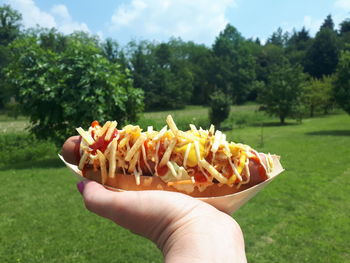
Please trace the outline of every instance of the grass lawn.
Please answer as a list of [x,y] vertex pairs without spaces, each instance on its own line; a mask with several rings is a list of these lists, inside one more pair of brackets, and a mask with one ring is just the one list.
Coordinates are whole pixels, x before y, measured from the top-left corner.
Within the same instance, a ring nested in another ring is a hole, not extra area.
[[[230,140],[245,142],[259,150],[279,154],[286,171],[233,216],[239,222],[245,235],[247,255],[250,262],[350,262],[349,244],[350,240],[350,226],[349,222],[350,204],[350,117],[344,113],[304,120],[300,126],[291,121],[284,126],[279,126],[277,120],[256,112],[256,105],[232,108],[232,119],[224,125],[234,129],[226,132]],[[68,170],[64,168],[56,156],[56,151],[50,143],[32,142],[37,146],[32,148],[31,139],[24,133],[12,134],[6,125],[20,126],[25,120],[14,121],[0,119],[2,134],[0,131],[0,147],[4,148],[0,153],[0,262],[162,262],[162,255],[152,243],[88,212],[85,208],[75,186],[76,179]],[[184,126],[187,120],[204,126],[208,124],[207,109],[193,106],[185,110],[172,112],[176,122]],[[164,125],[166,115],[170,112],[145,113],[139,125],[147,125],[147,120],[156,127]]]

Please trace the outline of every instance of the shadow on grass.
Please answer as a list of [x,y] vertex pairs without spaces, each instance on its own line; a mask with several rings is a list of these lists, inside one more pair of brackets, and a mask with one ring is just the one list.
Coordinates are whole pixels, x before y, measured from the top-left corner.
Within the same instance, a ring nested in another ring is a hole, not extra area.
[[307,135],[316,136],[350,136],[350,130],[322,130],[320,131],[309,132],[305,134]]
[[64,165],[61,160],[57,157],[51,157],[46,159],[38,160],[27,161],[23,162],[11,163],[5,164],[0,166],[0,171],[3,171],[11,169],[22,169],[41,168],[57,168],[64,167]]
[[260,123],[253,123],[248,126],[259,127],[263,126],[266,127],[280,127],[289,126],[300,125],[300,123],[294,122],[287,122],[283,124],[282,124],[279,122],[264,122]]

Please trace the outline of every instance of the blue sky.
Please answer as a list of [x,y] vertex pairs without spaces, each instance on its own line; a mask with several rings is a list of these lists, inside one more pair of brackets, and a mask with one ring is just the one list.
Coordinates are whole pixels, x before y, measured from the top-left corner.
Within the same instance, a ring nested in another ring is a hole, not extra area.
[[55,27],[60,31],[67,34],[77,30],[83,30],[98,35],[102,38],[110,37],[123,44],[133,39],[138,40],[143,39],[161,41],[167,41],[171,36],[180,37],[184,40],[211,45],[221,30],[229,23],[236,27],[245,38],[256,37],[265,40],[279,27],[290,32],[293,28],[300,29],[304,25],[312,35],[318,30],[320,25],[328,14],[331,14],[336,26],[346,18],[350,18],[350,0],[237,0],[120,0],[116,1],[108,0],[95,1],[87,0],[0,0],[0,4],[9,4],[22,13],[24,27],[39,25],[45,27]]

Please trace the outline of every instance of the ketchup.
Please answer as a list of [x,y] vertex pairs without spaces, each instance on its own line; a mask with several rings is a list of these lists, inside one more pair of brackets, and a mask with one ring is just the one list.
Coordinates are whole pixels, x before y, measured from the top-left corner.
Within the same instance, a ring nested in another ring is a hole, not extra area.
[[92,154],[96,154],[97,150],[101,150],[99,151],[104,152],[106,149],[108,145],[118,134],[118,130],[116,128],[112,134],[111,138],[107,141],[105,141],[105,138],[106,134],[102,135],[104,136],[99,137],[97,141],[89,147],[92,149]]
[[168,171],[168,167],[165,165],[164,165],[161,167],[158,166],[157,168],[157,172],[158,176],[164,176]]
[[94,120],[91,124],[91,128],[92,126],[93,128],[97,126],[100,126],[99,122],[95,120],[95,122]]
[[195,171],[193,177],[194,175],[195,182],[199,183],[203,183],[207,182],[207,179],[203,173],[197,168]]

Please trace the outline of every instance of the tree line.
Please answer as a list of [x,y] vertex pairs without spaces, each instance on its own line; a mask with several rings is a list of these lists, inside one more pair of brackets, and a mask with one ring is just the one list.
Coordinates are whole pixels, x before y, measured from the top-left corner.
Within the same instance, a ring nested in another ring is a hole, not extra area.
[[[228,113],[229,105],[256,101],[261,105],[261,109],[270,114],[278,116],[282,124],[289,117],[300,119],[307,115],[312,116],[317,113],[328,113],[337,103],[350,114],[350,19],[345,19],[336,31],[332,16],[328,15],[313,38],[306,28],[285,33],[280,27],[263,43],[258,39],[246,38],[230,23],[219,33],[211,47],[184,40],[180,38],[172,38],[165,42],[147,41],[131,41],[122,47],[117,41],[110,38],[103,40],[83,32],[76,32],[66,36],[55,29],[35,28],[23,29],[21,14],[6,4],[0,8],[0,108],[14,112],[18,109],[30,117],[32,131],[40,137],[62,139],[66,136],[71,128],[93,119],[116,119],[122,123],[135,121],[139,113],[146,110],[178,109],[188,104],[211,105],[211,121],[219,125]],[[52,137],[52,130],[59,131]]]

